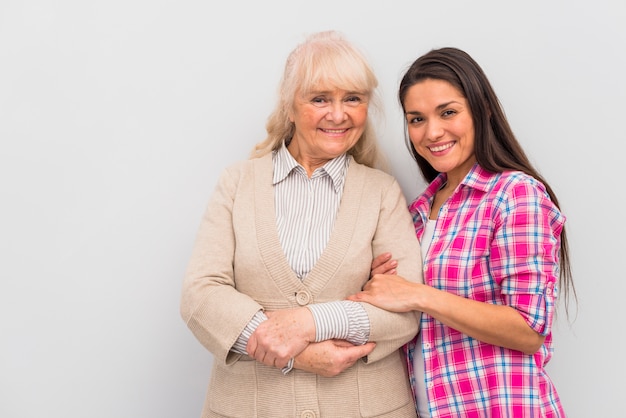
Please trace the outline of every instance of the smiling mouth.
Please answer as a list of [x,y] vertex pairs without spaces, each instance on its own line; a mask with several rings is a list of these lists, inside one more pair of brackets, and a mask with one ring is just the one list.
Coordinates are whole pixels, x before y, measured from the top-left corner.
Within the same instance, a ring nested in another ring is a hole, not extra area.
[[323,132],[331,134],[339,134],[347,132],[348,130],[347,128],[343,129],[326,129],[320,128]]
[[450,148],[454,145],[454,142],[451,142],[446,144],[434,147],[429,147],[429,150],[432,152],[440,152]]

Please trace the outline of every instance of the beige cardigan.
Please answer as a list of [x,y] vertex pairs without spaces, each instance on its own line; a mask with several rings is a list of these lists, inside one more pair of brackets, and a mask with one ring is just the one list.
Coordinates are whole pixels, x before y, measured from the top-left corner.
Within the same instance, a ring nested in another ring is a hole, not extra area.
[[203,416],[210,417],[415,417],[415,411],[403,356],[399,348],[418,332],[419,313],[396,314],[364,304],[371,323],[370,340],[377,342],[376,348],[368,357],[337,376],[328,378],[295,369],[286,375],[247,356],[233,353],[230,349],[248,322],[259,309],[275,310],[341,299],[360,290],[368,278],[373,256],[389,250],[398,261],[398,273],[409,280],[422,282],[420,249],[404,197],[396,180],[389,175],[351,161],[347,174],[342,200],[331,238],[321,257],[303,282],[298,279],[290,267],[279,242],[275,219],[271,154],[236,164],[224,171],[210,200],[201,224],[183,285],[181,304],[181,315],[197,339],[213,354],[214,360]]

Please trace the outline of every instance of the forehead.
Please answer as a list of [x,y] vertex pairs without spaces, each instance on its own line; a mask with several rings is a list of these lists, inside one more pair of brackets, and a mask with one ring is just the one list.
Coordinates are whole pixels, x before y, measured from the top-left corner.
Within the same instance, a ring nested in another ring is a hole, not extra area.
[[405,106],[436,107],[446,103],[454,102],[466,104],[467,102],[463,94],[453,85],[447,81],[435,79],[425,79],[411,86],[407,91],[405,98]]
[[325,93],[346,92],[366,94],[367,87],[357,85],[357,83],[331,79],[322,79],[315,82],[303,83],[300,85],[298,90],[301,95],[305,95],[317,93]]

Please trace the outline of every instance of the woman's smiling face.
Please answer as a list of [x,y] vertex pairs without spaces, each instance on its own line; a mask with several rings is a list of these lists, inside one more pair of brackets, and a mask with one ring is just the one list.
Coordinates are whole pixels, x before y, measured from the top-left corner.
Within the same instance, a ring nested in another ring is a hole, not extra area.
[[435,79],[425,79],[408,88],[403,105],[407,122],[409,138],[418,154],[427,160],[434,169],[448,174],[448,178],[453,177],[460,181],[469,171],[476,161],[475,157],[474,146],[475,133],[471,111],[467,101],[460,91],[446,81]]
[[361,137],[367,122],[368,108],[368,94],[348,91],[335,88],[330,88],[297,95],[289,118],[295,125],[294,135],[288,147],[294,158],[310,172],[351,149]]

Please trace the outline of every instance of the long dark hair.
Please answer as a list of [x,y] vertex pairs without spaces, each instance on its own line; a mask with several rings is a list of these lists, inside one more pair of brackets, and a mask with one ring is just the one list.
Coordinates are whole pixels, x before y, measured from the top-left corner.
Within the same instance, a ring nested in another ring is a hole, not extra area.
[[[544,185],[552,201],[560,208],[557,197],[548,183],[532,165],[523,149],[513,133],[500,103],[486,75],[474,59],[465,52],[457,48],[447,47],[432,50],[418,58],[409,68],[401,80],[398,97],[404,113],[405,111],[404,103],[408,88],[425,79],[434,79],[448,82],[458,90],[467,100],[472,116],[475,132],[475,156],[478,163],[482,168],[495,173],[514,170],[523,172],[535,178]],[[575,300],[576,294],[573,282],[566,232],[564,227],[561,234],[559,287],[564,291],[566,311],[568,306],[570,289]],[[406,133],[406,142],[410,152],[417,163],[425,180],[431,182],[439,173],[424,158],[419,155]]]

